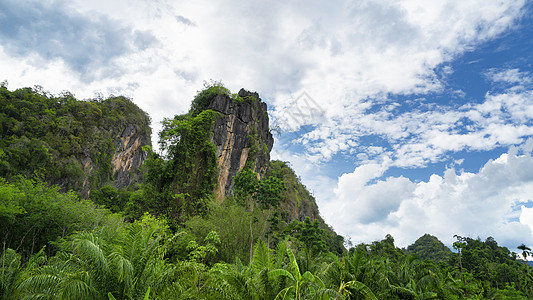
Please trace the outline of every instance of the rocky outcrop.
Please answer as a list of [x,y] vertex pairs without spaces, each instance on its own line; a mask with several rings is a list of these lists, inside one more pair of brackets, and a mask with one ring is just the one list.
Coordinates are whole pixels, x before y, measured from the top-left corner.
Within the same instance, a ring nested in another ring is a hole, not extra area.
[[122,97],[112,97],[101,102],[94,102],[94,105],[106,115],[90,123],[84,122],[84,142],[79,154],[75,156],[81,166],[81,178],[74,180],[82,184],[75,183],[75,190],[80,192],[82,196],[86,198],[90,196],[91,190],[95,190],[109,184],[117,189],[133,187],[142,180],[141,168],[148,153],[142,150],[143,146],[151,146],[151,138],[150,117],[129,99]]
[[151,140],[149,135],[143,134],[139,125],[135,124],[130,124],[125,127],[120,134],[114,138],[115,151],[111,160],[111,164],[113,171],[113,186],[118,189],[130,186],[132,184],[138,181],[140,173],[140,168],[146,158],[146,152],[142,151],[142,146],[151,145]]
[[[120,125],[112,129],[100,128],[97,130],[101,132],[107,132],[103,135],[110,137],[112,141],[112,146],[100,157],[96,157],[89,155],[82,155],[78,159],[81,166],[82,174],[80,192],[83,197],[88,198],[92,189],[98,189],[105,185],[110,185],[118,189],[130,187],[141,180],[141,167],[148,154],[141,149],[147,145],[151,145],[151,140],[149,131],[143,130],[146,124],[128,124],[126,125]],[[102,176],[103,171],[108,175]],[[102,167],[107,164],[109,167]]]
[[207,108],[218,112],[222,115],[216,119],[211,140],[216,145],[216,154],[218,165],[217,189],[215,193],[217,199],[222,200],[224,196],[230,194],[233,184],[233,178],[247,163],[260,177],[267,173],[270,159],[270,151],[273,145],[273,137],[269,130],[269,121],[267,111],[267,105],[260,99],[258,94],[241,89],[236,100],[224,94],[220,94],[214,97]]

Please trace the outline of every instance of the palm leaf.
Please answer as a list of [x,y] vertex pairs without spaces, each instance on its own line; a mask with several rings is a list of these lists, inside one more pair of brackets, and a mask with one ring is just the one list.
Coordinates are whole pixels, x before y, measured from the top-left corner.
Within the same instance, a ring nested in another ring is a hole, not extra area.
[[364,283],[357,281],[351,281],[346,283],[346,287],[348,287],[353,289],[361,294],[366,298],[364,299],[373,300],[377,300],[377,298],[368,286],[367,287]]
[[16,280],[19,275],[20,277],[21,255],[16,253],[16,251],[8,248],[4,252],[0,260],[0,294],[7,298],[12,294],[14,289]]
[[272,258],[270,254],[270,250],[266,245],[260,238],[258,242],[256,245],[253,257],[251,266],[254,273],[258,273],[262,270],[266,268],[271,268],[272,266]]
[[124,289],[126,294],[131,294],[133,289],[133,274],[134,272],[133,267],[130,261],[126,259],[120,254],[116,252],[112,252],[109,256],[112,268],[112,272],[119,283],[124,283]]
[[61,278],[51,274],[36,274],[38,275],[31,276],[25,279],[18,287],[18,292],[25,298],[34,298],[35,295],[42,295],[35,298],[47,298],[42,296],[47,294],[50,298],[57,293],[57,287],[61,281]]
[[93,270],[95,277],[100,277],[103,281],[109,272],[109,265],[103,250],[100,246],[98,239],[94,234],[90,233],[80,233],[75,235],[72,241],[73,250],[81,259],[81,263],[88,264],[87,269]]
[[295,288],[293,286],[289,286],[291,287],[288,287],[284,289],[279,292],[274,300],[276,300],[281,299],[281,300],[285,299],[285,298],[290,290]]
[[314,282],[315,280],[315,276],[311,273],[308,271],[306,271],[301,277],[302,281],[305,282]]
[[291,267],[293,276],[298,282],[301,281],[301,275],[299,267],[294,255],[294,254],[291,249],[287,247],[286,253],[289,258],[290,266]]
[[391,285],[392,292],[396,295],[401,297],[403,298],[407,297],[408,298],[415,299],[417,296],[416,292],[410,289],[403,287],[399,286]]
[[150,287],[148,287],[147,291],[143,299],[144,300],[148,300],[149,298],[150,291]]
[[249,281],[248,277],[238,272],[234,271],[231,271],[225,274],[224,278],[236,295],[237,295],[242,299],[252,299],[252,292],[250,288]]
[[277,270],[272,270],[269,272],[269,276],[274,277],[285,276],[292,280],[292,281],[296,281],[295,277],[288,271],[284,269],[275,269]]
[[61,299],[93,299],[97,298],[97,292],[93,286],[92,286],[89,274],[83,271],[76,273],[68,274],[68,276],[62,280],[58,285],[58,293]]
[[275,261],[275,268],[279,269],[282,267],[283,263],[283,259],[285,255],[286,252],[288,239],[290,237],[287,237],[284,241],[279,243],[276,250]]

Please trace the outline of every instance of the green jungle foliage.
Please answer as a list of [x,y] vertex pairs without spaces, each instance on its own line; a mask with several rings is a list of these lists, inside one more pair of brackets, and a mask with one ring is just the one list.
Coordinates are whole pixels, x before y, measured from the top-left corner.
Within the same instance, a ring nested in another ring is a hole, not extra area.
[[89,230],[102,226],[114,226],[122,221],[120,216],[111,214],[106,210],[98,208],[90,200],[80,200],[76,194],[72,192],[64,193],[60,192],[57,186],[50,187],[47,183],[36,180],[26,179],[18,176],[12,183],[8,183],[4,178],[0,178],[0,236],[3,247],[14,249],[25,260],[46,246],[45,253],[50,254],[55,253],[56,247],[53,242],[69,235],[76,231]]
[[[170,221],[173,228],[195,215],[206,215],[209,204],[213,199],[213,192],[216,185],[217,165],[214,145],[210,141],[212,125],[219,114],[211,110],[205,110],[195,114],[191,113],[176,116],[172,119],[164,119],[159,141],[163,154],[158,154],[149,149],[149,154],[145,164],[145,180],[139,192],[132,196],[126,207],[127,213],[130,219],[136,219],[145,212],[150,212],[158,216],[164,216]],[[204,95],[200,92],[195,101]],[[211,97],[217,96],[214,92]]]
[[91,191],[89,199],[93,201],[97,205],[108,208],[111,212],[116,213],[124,212],[125,208],[128,203],[130,198],[135,192],[123,188],[118,190],[114,187],[110,185],[105,185],[99,189],[95,189]]
[[237,94],[232,94],[231,91],[224,86],[223,83],[211,80],[210,82],[204,82],[204,89],[198,92],[191,104],[191,107],[188,113],[189,116],[194,117],[199,114],[203,111],[206,110],[211,102],[216,96],[223,95],[227,96],[233,99],[233,101],[242,103],[245,99],[241,97]]
[[[124,97],[111,97],[107,99],[95,99],[88,101],[76,100],[71,93],[65,92],[59,96],[53,96],[43,91],[41,87],[17,89],[11,92],[4,86],[0,86],[0,176],[10,180],[18,175],[28,178],[40,179],[53,184],[58,184],[63,191],[72,190],[80,192],[86,183],[89,189],[98,188],[112,180],[111,160],[114,150],[113,137],[120,133],[114,131],[128,124],[138,124],[147,135],[150,131],[149,117],[130,100]],[[84,166],[90,157],[92,170]],[[83,179],[89,175],[87,182]]]
[[[433,236],[425,235],[404,250],[396,247],[392,236],[388,235],[382,240],[345,249],[342,237],[335,234],[321,219],[313,197],[285,162],[272,161],[270,171],[261,178],[248,164],[234,179],[234,194],[218,204],[213,198],[217,168],[214,147],[210,142],[211,127],[218,114],[205,109],[209,99],[221,93],[229,95],[229,91],[218,83],[197,94],[189,113],[166,120],[160,138],[163,155],[150,151],[144,167],[144,180],[137,191],[119,190],[103,184],[92,190],[90,200],[82,200],[73,192],[65,192],[50,179],[65,176],[52,170],[64,156],[57,145],[66,149],[77,140],[60,134],[68,132],[86,143],[95,142],[75,113],[66,109],[72,105],[82,105],[86,117],[96,110],[85,110],[85,106],[98,108],[104,116],[107,103],[132,103],[122,98],[84,102],[54,97],[29,89],[10,92],[2,86],[2,123],[2,157],[3,176],[0,180],[0,236],[2,244],[0,255],[0,299],[406,299],[531,299],[533,295],[533,278],[527,265],[518,260],[519,256],[500,246],[491,236],[485,240],[457,236],[453,252]],[[18,102],[29,98],[28,103],[50,103],[57,117],[71,115],[71,121],[60,130],[50,126],[51,135],[37,133],[40,125],[31,130],[29,117],[18,119],[6,113],[4,105],[23,105]],[[86,125],[92,130],[106,132],[96,119]],[[532,249],[520,244],[521,254],[526,261]],[[48,160],[31,160],[28,153],[43,154]],[[107,151],[111,150],[88,144],[83,149]],[[25,146],[10,141],[25,138],[31,141]],[[77,161],[78,150],[72,150],[72,161]],[[53,144],[54,132],[58,132],[59,144]]]
[[206,110],[211,102],[216,96],[221,95],[232,96],[230,90],[223,86],[223,83],[213,81],[209,83],[204,83],[204,89],[198,92],[191,104],[191,107],[187,115],[194,117]]
[[[367,244],[360,244],[339,255],[328,251],[316,252],[297,248],[298,242],[320,240],[315,230],[303,230],[299,236],[289,236],[270,247],[261,238],[255,241],[251,259],[226,256],[243,245],[242,241],[233,239],[225,240],[224,236],[232,237],[233,227],[241,238],[249,236],[247,225],[249,216],[242,205],[222,209],[233,213],[224,221],[220,221],[221,214],[214,214],[213,218],[190,220],[186,227],[173,232],[165,221],[147,214],[132,223],[121,221],[103,209],[80,221],[76,232],[73,225],[64,232],[47,233],[54,251],[39,244],[30,249],[31,255],[23,255],[24,247],[17,251],[10,247],[3,247],[0,258],[0,299],[295,299],[528,299],[533,293],[533,277],[528,273],[530,267],[516,260],[516,255],[489,238],[485,241],[465,238],[461,254],[452,252],[447,261],[423,260],[394,245],[394,239],[389,235],[383,240]],[[42,204],[51,205],[71,195],[57,192],[57,188],[46,188],[43,183],[28,182],[24,179],[20,184],[7,184],[4,180],[1,191],[2,201],[2,218],[15,222],[19,218],[29,218],[40,213],[29,209],[24,200],[18,202],[19,208],[4,210],[7,198],[25,199],[22,195],[38,188],[48,190],[49,197],[41,199]],[[222,233],[207,229],[217,222]],[[20,221],[18,230],[34,226]],[[66,223],[76,221],[76,216],[72,214]],[[67,201],[60,206],[76,205]]]
[[[344,238],[336,234],[333,229],[329,227],[319,215],[318,207],[314,198],[303,184],[299,178],[286,162],[274,160],[270,165],[270,177],[277,178],[284,183],[286,188],[282,192],[281,198],[283,199],[280,204],[279,210],[277,211],[275,229],[284,229],[281,235],[274,233],[275,238],[282,236],[288,232],[297,232],[303,228],[310,227],[311,220],[313,227],[319,226],[321,230],[315,229],[324,237],[325,245],[328,251],[340,254],[344,251]],[[300,222],[300,215],[295,215],[295,212],[303,212],[303,216],[311,217],[313,220],[305,218]],[[284,228],[289,225],[287,229]]]

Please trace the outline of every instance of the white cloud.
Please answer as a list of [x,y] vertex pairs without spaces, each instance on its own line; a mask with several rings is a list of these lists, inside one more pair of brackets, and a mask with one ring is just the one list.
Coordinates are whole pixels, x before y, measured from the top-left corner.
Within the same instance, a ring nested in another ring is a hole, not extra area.
[[[339,178],[337,187],[335,190],[336,197],[344,200],[336,215],[339,218],[362,224],[369,224],[382,222],[386,220],[390,213],[397,210],[403,199],[401,195],[412,193],[413,187],[408,179],[402,177],[396,178],[391,178],[368,185],[373,179],[381,177],[388,167],[388,161],[383,164],[368,164],[357,167],[353,173],[344,174]],[[343,228],[350,224],[344,224]]]
[[427,182],[414,182],[402,177],[390,177],[383,180],[378,180],[386,169],[386,165],[371,164],[357,167],[353,173],[344,174],[339,178],[336,193],[336,197],[321,207],[328,222],[342,234],[349,235],[352,241],[356,243],[382,239],[387,234],[392,234],[398,245],[404,247],[414,242],[417,238],[426,233],[435,235],[450,246],[455,234],[466,236],[484,238],[491,236],[504,245],[513,248],[520,243],[533,244],[533,209],[522,206],[533,200],[533,158],[527,155],[517,156],[510,154],[503,154],[496,160],[487,162],[478,173],[457,172],[453,169],[448,169],[443,176],[433,174]]
[[[343,110],[344,116],[334,116],[325,123],[304,135],[300,140],[314,160],[327,161],[335,154],[350,149],[351,153],[372,160],[380,160],[387,156],[393,157],[395,166],[404,167],[421,167],[433,162],[441,161],[448,154],[464,150],[485,151],[503,146],[518,145],[533,135],[533,125],[530,120],[533,115],[533,91],[523,86],[531,79],[526,72],[511,71],[512,74],[521,74],[520,81],[499,92],[488,93],[483,102],[463,105],[456,107],[449,105],[440,105],[424,109],[409,109],[392,113],[390,105],[383,105],[376,108],[356,104]],[[355,141],[369,137],[378,138],[378,143],[371,145],[349,146],[349,141]],[[502,70],[498,72],[493,72],[492,78],[507,78],[508,70]],[[382,151],[377,152],[369,151],[368,146],[380,147]]]
[[532,81],[529,72],[521,72],[519,69],[515,68],[513,69],[501,70],[495,69],[491,69],[486,72],[487,78],[495,82],[499,82],[511,84],[518,85],[530,84]]
[[[260,2],[225,1],[216,3],[203,1],[180,3],[163,0],[100,1],[11,1],[8,6],[13,16],[43,8],[39,19],[45,26],[30,22],[21,23],[25,30],[11,39],[4,39],[0,45],[9,56],[3,60],[20,67],[19,71],[3,74],[13,87],[38,84],[55,91],[57,84],[79,96],[90,97],[97,91],[104,93],[119,92],[130,97],[149,112],[156,124],[164,117],[184,112],[203,80],[222,80],[232,91],[243,87],[258,91],[279,108],[305,90],[324,108],[324,118],[307,120],[319,126],[307,141],[321,141],[309,153],[318,159],[329,159],[337,152],[351,150],[352,137],[360,134],[376,134],[392,140],[406,138],[405,129],[418,129],[409,114],[404,121],[392,117],[397,103],[390,103],[384,95],[391,93],[408,94],[443,90],[436,67],[480,43],[497,36],[509,28],[520,14],[525,1],[442,1],[438,3],[423,3],[416,1],[346,1],[331,5],[318,1]],[[366,113],[377,105],[385,107],[372,114]],[[74,34],[64,34],[68,28],[80,29]],[[33,36],[39,37],[29,44],[22,41]],[[55,40],[62,47],[47,47]],[[443,75],[453,71],[444,67]],[[54,12],[64,18],[54,18]],[[58,63],[64,71],[58,72]]]
[[157,44],[157,40],[149,30],[134,30],[131,25],[122,23],[103,14],[95,13],[84,15],[72,10],[65,2],[59,3],[52,3],[29,1],[5,1],[0,4],[0,35],[4,51],[14,57],[21,57],[32,56],[36,54],[40,57],[39,63],[43,65],[58,59],[64,61],[68,67],[78,73],[81,79],[85,81],[100,80],[123,72],[116,59],[134,52],[140,52]]
[[[423,101],[415,100],[415,105],[393,103],[385,97],[387,93],[398,94],[424,93],[442,91],[443,85],[439,76],[449,76],[453,71],[449,66],[444,66],[441,75],[436,67],[480,43],[497,36],[512,26],[515,18],[519,16],[523,2],[498,2],[485,6],[480,3],[455,1],[432,3],[409,1],[392,3],[363,1],[346,8],[347,14],[339,13],[335,21],[320,19],[320,24],[307,28],[316,35],[305,46],[313,50],[308,52],[316,61],[308,69],[301,82],[300,90],[304,90],[325,108],[326,122],[308,118],[304,124],[316,124],[314,131],[307,133],[301,140],[313,160],[328,161],[337,153],[349,149],[350,153],[366,155],[364,147],[354,151],[354,147],[347,147],[348,142],[367,136],[378,136],[397,148],[384,151],[383,155],[393,155],[398,165],[406,167],[420,166],[440,160],[447,153],[466,149],[489,150],[497,146],[519,143],[523,137],[529,135],[529,129],[506,123],[506,116],[501,115],[482,116],[480,120],[471,120],[468,116],[479,116],[478,111],[484,107],[429,106],[425,109]],[[518,117],[518,111],[526,119],[532,107],[528,93],[511,95],[514,90],[496,96],[506,100],[516,96],[516,107],[509,104],[507,108],[515,110],[513,117]],[[523,72],[494,70],[495,79],[520,77],[522,84],[529,74]],[[282,108],[292,97],[288,95],[279,94],[275,103]],[[274,111],[274,117],[281,119],[286,117],[286,110]],[[496,105],[495,98],[489,95],[485,104]],[[493,124],[490,129],[488,125],[494,119],[503,125]],[[402,114],[394,108],[402,106]],[[486,130],[484,134],[478,133],[479,129]],[[332,44],[337,51],[331,52]]]
[[[449,153],[464,150],[489,150],[499,146],[519,144],[523,152],[533,147],[523,141],[532,135],[533,95],[530,89],[532,75],[519,69],[489,70],[487,78],[507,88],[502,92],[490,92],[477,104],[458,106],[443,106],[427,103],[422,95],[446,90],[446,77],[453,73],[453,69],[445,64],[482,43],[505,33],[524,12],[525,0],[483,1],[448,0],[444,1],[341,1],[333,5],[320,1],[199,1],[181,2],[161,0],[60,1],[8,1],[15,15],[29,7],[45,7],[44,27],[31,22],[23,22],[26,32],[13,39],[0,39],[0,69],[10,88],[39,85],[54,93],[68,89],[80,98],[93,97],[95,92],[127,95],[151,115],[156,132],[162,118],[185,112],[196,91],[201,89],[203,80],[222,80],[233,92],[242,87],[259,91],[263,99],[277,107],[272,115],[279,119],[286,117],[284,108],[304,91],[320,106],[321,116],[301,119],[300,125],[312,124],[314,129],[295,140],[307,149],[306,155],[280,151],[280,158],[292,161],[296,170],[315,191],[324,215],[333,224],[345,224],[357,238],[382,238],[395,223],[401,230],[418,232],[422,223],[440,237],[465,231],[468,226],[487,225],[487,232],[507,233],[511,238],[517,229],[523,229],[525,223],[507,222],[490,211],[484,213],[496,226],[474,218],[480,198],[469,194],[471,202],[458,199],[470,190],[484,192],[473,183],[486,177],[489,187],[488,206],[510,215],[518,213],[509,209],[511,192],[519,198],[524,196],[512,186],[529,187],[523,176],[515,178],[518,183],[489,181],[497,175],[488,173],[492,165],[511,168],[509,162],[490,162],[477,174],[447,172],[444,177],[434,175],[428,182],[414,183],[403,177],[377,180],[389,166],[416,167],[440,160]],[[337,153],[350,153],[366,164],[351,175],[342,175],[337,191],[340,200],[333,200],[335,182],[316,169],[312,162],[332,159]],[[325,215],[335,213],[335,205],[343,205],[342,217],[332,220]],[[418,95],[403,103],[388,98],[392,95]],[[398,237],[403,243],[411,237],[395,228]],[[79,28],[78,35],[61,35],[69,28]],[[454,219],[445,213],[451,209],[465,219]],[[454,91],[454,97],[464,97],[464,92]],[[490,195],[500,195],[504,200],[498,202]],[[54,11],[66,20],[54,19]],[[0,24],[6,17],[0,10]],[[508,194],[498,194],[493,186]],[[434,219],[437,225],[431,226],[429,221]],[[528,212],[525,208],[522,213],[526,219]],[[23,43],[26,36],[30,47]]]

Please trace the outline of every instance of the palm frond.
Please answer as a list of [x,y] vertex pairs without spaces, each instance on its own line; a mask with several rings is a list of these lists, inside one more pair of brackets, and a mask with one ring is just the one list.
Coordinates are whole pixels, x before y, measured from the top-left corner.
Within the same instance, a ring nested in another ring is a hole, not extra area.
[[132,295],[133,291],[133,275],[134,271],[131,262],[123,257],[120,253],[112,252],[108,257],[110,264],[111,273],[116,281],[122,285],[121,287],[123,293],[127,295]]
[[296,281],[296,278],[288,271],[284,269],[274,269],[276,270],[272,270],[269,272],[269,276],[274,277],[284,276],[292,280],[292,281]]
[[150,287],[148,287],[147,291],[143,299],[144,300],[149,300],[150,291]]
[[254,299],[254,292],[253,288],[250,284],[250,279],[245,275],[241,273],[235,271],[231,271],[224,275],[224,280],[228,283],[229,287],[239,299]]
[[264,242],[260,239],[259,240],[256,244],[254,254],[252,260],[251,266],[254,273],[258,273],[263,269],[272,267],[272,259],[270,251]]
[[103,250],[100,246],[98,239],[93,233],[80,233],[75,235],[72,241],[73,252],[81,258],[81,262],[86,265],[87,269],[91,269],[96,277],[101,277],[104,281],[109,272],[109,265],[106,257]]
[[282,242],[278,243],[276,250],[275,257],[275,263],[274,267],[278,269],[282,267],[285,254],[288,247],[287,242],[288,244],[288,238],[290,237],[288,237]]
[[291,249],[287,247],[286,253],[289,258],[289,268],[291,269],[293,277],[298,281],[300,281],[301,280],[301,276],[300,269],[297,262],[295,257],[294,254]]
[[284,289],[279,292],[274,300],[278,300],[278,299],[282,300],[286,298],[287,295],[288,297],[288,293],[291,289],[295,289],[293,288],[295,287],[292,286],[288,287]]
[[27,278],[22,282],[20,284],[17,289],[18,295],[24,298],[34,298],[38,295],[42,295],[36,298],[41,298],[45,295],[48,295],[51,300],[53,295],[57,294],[57,286],[60,284],[61,280],[59,277],[51,274],[38,274]]
[[363,283],[358,281],[351,281],[346,283],[346,286],[356,291],[365,297],[365,299],[372,300],[377,300],[377,298],[374,294],[370,288]]
[[70,274],[65,278],[58,284],[58,294],[60,297],[60,299],[97,299],[97,292],[93,285],[91,281],[90,275],[84,271],[79,272]]
[[10,297],[14,291],[15,286],[17,279],[20,275],[21,271],[21,255],[17,253],[13,250],[8,248],[4,250],[1,258],[0,259],[0,295],[6,297]]

